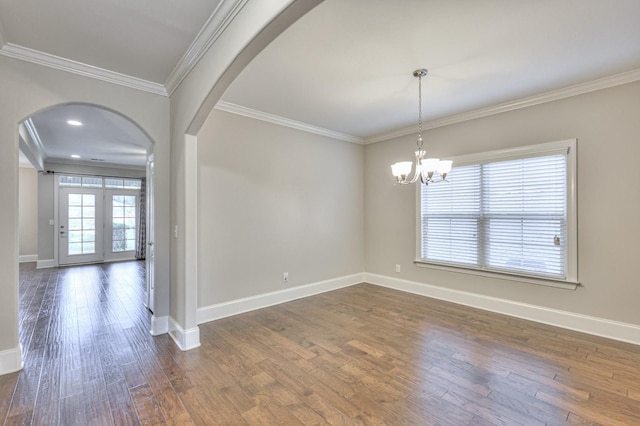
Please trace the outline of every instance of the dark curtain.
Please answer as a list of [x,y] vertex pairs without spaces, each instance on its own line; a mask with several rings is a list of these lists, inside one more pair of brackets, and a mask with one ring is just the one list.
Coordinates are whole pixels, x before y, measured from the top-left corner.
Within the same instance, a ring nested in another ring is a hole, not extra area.
[[144,260],[146,256],[146,179],[142,177],[141,181],[141,185],[139,201],[139,215],[138,238],[137,246],[136,251],[136,259],[140,260]]

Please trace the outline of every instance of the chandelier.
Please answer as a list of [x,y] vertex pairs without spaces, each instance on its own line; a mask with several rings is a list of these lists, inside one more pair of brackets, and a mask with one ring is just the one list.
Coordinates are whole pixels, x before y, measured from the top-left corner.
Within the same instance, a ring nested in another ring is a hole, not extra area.
[[415,173],[413,177],[409,179],[411,172],[413,163],[410,161],[397,162],[391,166],[392,173],[396,178],[397,183],[402,184],[412,184],[419,180],[426,185],[433,183],[445,181],[447,175],[450,171],[452,167],[452,161],[435,158],[426,158],[426,152],[423,148],[422,127],[422,107],[421,82],[422,78],[428,74],[428,69],[418,69],[413,72],[413,76],[418,78],[419,82],[419,114],[418,128],[417,151],[415,151],[416,162]]

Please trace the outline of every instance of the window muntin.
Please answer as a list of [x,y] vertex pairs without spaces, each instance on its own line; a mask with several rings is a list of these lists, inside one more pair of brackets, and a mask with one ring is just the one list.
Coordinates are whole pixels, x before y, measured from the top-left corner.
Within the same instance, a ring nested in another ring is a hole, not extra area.
[[448,176],[449,182],[421,187],[420,196],[418,262],[474,269],[484,271],[545,278],[553,280],[577,282],[577,270],[575,214],[575,140],[553,143],[464,157]]

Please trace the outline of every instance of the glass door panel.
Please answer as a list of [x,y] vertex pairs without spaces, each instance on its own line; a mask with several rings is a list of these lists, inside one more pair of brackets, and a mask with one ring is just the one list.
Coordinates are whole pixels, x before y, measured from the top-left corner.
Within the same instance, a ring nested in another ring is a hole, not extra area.
[[102,237],[102,190],[79,188],[61,188],[59,194],[59,264],[63,265],[68,264],[92,262],[98,262],[103,260]]

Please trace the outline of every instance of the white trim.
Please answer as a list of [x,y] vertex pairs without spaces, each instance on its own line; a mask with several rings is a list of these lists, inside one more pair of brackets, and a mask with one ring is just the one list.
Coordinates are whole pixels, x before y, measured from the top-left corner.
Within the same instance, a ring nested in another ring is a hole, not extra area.
[[365,273],[365,282],[385,287],[485,310],[563,328],[625,342],[640,345],[640,325],[620,322],[592,316],[585,315],[523,303],[457,290],[369,273]]
[[12,373],[20,370],[23,368],[22,355],[21,345],[14,348],[2,351],[0,351],[0,375]]
[[[422,124],[422,130],[428,130],[467,121],[541,104],[587,93],[620,85],[634,82],[640,80],[640,69],[635,69],[630,71],[617,74],[591,81],[574,85],[540,94],[483,108],[478,109],[467,112],[429,121]],[[364,139],[364,144],[369,144],[383,141],[411,134],[416,132],[416,125],[400,129],[370,137]]]
[[33,254],[29,255],[19,255],[19,263],[36,262],[37,262],[38,258],[38,255],[36,254]]
[[86,64],[17,45],[10,43],[6,43],[0,50],[0,54],[9,57],[44,66],[115,84],[164,96],[169,96],[164,85],[146,80]]
[[205,24],[171,73],[165,83],[165,87],[168,94],[171,95],[211,46],[219,37],[242,9],[249,0],[222,0],[210,16]]
[[301,122],[249,108],[223,101],[220,101],[216,104],[215,109],[255,119],[303,131],[310,133],[328,137],[335,139],[358,144],[364,144],[363,138],[343,133]]
[[163,334],[169,333],[169,316],[162,316],[158,317],[152,314],[150,325],[150,334],[153,336],[157,336]]
[[199,329],[197,326],[186,330],[181,327],[172,317],[169,317],[169,334],[181,351],[191,350],[200,346]]
[[200,324],[235,315],[287,302],[306,297],[362,283],[364,280],[364,273],[358,273],[350,275],[281,290],[207,306],[198,308],[197,313],[197,322]]
[[52,268],[57,266],[55,260],[56,259],[46,259],[42,260],[37,260],[36,270],[37,269]]

